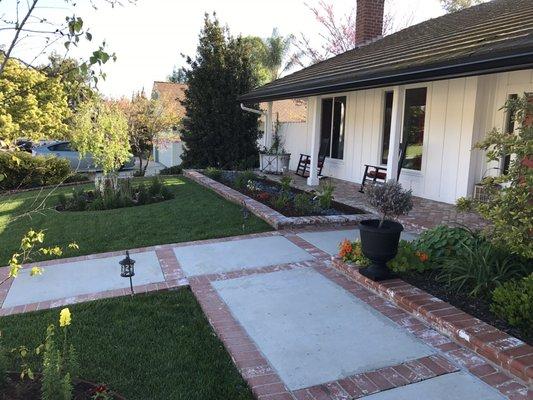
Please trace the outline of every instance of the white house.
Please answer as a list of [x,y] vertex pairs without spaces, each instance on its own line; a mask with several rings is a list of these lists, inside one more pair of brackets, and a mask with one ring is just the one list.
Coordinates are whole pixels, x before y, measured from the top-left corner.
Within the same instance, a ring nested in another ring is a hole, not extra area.
[[[496,0],[430,20],[381,38],[384,0],[357,0],[357,48],[279,79],[242,96],[240,100],[246,103],[266,102],[270,103],[285,99],[307,99],[307,122],[283,126],[282,130],[287,150],[292,153],[291,168],[295,168],[300,153],[310,154],[315,166],[319,153],[327,155],[323,175],[354,182],[361,182],[366,164],[386,167],[388,180],[397,177],[400,143],[407,140],[407,151],[399,179],[403,186],[412,189],[415,195],[429,199],[452,203],[459,197],[471,195],[475,184],[485,175],[498,173],[505,168],[505,159],[497,165],[488,165],[482,152],[473,149],[473,145],[494,127],[512,133],[511,117],[500,109],[510,97],[533,93],[533,0]],[[318,185],[318,178],[314,167],[308,179],[308,185]],[[267,125],[266,141],[273,135]],[[272,121],[272,114],[266,119]]]
[[[158,136],[158,143],[154,144],[153,155],[154,160],[166,167],[169,167],[182,164],[181,156],[183,153],[183,144],[179,137],[178,131],[179,127],[175,127],[173,132],[160,132]],[[178,83],[155,81],[153,85],[152,94],[152,98],[165,100],[167,104],[173,107],[173,110],[180,119],[185,115],[185,109],[181,103],[185,96],[185,92],[187,85],[182,83]]]

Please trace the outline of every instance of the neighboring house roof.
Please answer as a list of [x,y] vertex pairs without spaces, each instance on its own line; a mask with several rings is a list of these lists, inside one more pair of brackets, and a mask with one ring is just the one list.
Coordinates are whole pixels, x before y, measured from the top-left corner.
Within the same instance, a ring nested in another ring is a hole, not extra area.
[[311,66],[258,88],[240,97],[240,100],[252,102],[293,98],[344,91],[474,75],[529,68],[533,67],[533,0],[494,0],[464,10],[426,21]]
[[178,115],[181,118],[185,116],[185,108],[180,102],[185,99],[185,90],[187,89],[187,85],[182,83],[178,83],[155,81],[153,85],[152,94],[152,98],[160,98],[169,102],[175,107],[175,111]]
[[[274,101],[272,108],[274,121],[278,116],[281,123],[293,123],[306,122],[307,118],[307,103],[306,99],[285,99],[287,100]],[[267,103],[261,103],[259,107],[263,110],[267,109]]]

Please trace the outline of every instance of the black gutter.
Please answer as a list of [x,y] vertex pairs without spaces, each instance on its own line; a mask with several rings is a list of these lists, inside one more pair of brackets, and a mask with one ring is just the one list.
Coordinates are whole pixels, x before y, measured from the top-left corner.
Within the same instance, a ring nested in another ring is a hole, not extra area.
[[424,82],[430,81],[489,74],[524,69],[533,68],[533,50],[521,54],[459,63],[420,68],[410,68],[398,73],[383,75],[360,79],[348,82],[334,83],[318,86],[312,86],[305,88],[298,88],[296,83],[294,89],[274,88],[270,90],[266,89],[262,96],[260,92],[256,95],[252,92],[239,97],[239,101],[246,102],[252,102],[269,101],[305,97],[350,91]]

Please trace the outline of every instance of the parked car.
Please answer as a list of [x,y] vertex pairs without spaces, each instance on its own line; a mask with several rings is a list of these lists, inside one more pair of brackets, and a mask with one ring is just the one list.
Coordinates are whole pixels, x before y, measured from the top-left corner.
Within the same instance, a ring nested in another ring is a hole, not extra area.
[[31,153],[34,146],[34,144],[32,141],[25,139],[20,139],[16,141],[16,146],[17,146],[19,150]]
[[[57,141],[34,147],[32,150],[32,155],[50,156],[54,156],[68,160],[72,169],[81,172],[85,172],[100,171],[99,167],[95,165],[92,154],[87,154],[80,158],[80,154],[76,149],[72,147],[70,142],[66,141]],[[134,160],[133,157],[122,166],[121,170],[134,168]]]

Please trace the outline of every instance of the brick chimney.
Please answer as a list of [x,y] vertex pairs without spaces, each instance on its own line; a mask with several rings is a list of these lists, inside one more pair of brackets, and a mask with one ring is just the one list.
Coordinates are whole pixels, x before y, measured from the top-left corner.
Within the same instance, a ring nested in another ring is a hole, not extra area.
[[357,0],[356,19],[356,31],[355,44],[359,45],[375,39],[382,36],[383,32],[384,6],[385,0]]

